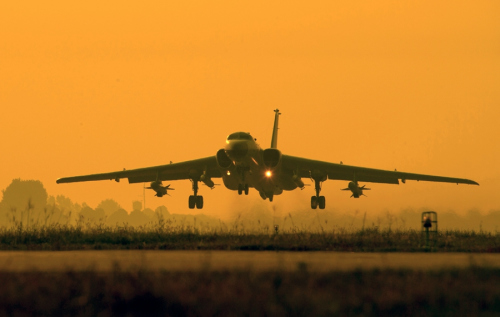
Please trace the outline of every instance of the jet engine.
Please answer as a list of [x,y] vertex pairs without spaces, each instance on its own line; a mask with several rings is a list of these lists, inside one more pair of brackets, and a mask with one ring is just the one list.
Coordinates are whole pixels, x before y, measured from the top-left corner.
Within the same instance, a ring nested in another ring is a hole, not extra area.
[[229,169],[233,164],[232,160],[228,157],[224,149],[221,149],[217,152],[216,157],[217,163],[220,168],[223,169]]
[[174,188],[170,188],[170,185],[164,186],[162,186],[162,182],[160,181],[154,181],[150,183],[150,187],[147,187],[147,189],[153,189],[156,193],[155,197],[156,196],[159,197],[163,197],[164,195],[168,195],[168,190],[174,190]]
[[269,169],[273,169],[280,165],[281,161],[281,153],[279,150],[272,148],[263,151],[263,159],[265,167]]
[[352,181],[352,182],[349,183],[347,188],[341,190],[349,190],[353,193],[352,194],[350,197],[358,198],[363,195],[364,197],[363,191],[366,190],[370,190],[370,188],[366,188],[365,186],[367,185],[363,185],[361,188],[357,182]]

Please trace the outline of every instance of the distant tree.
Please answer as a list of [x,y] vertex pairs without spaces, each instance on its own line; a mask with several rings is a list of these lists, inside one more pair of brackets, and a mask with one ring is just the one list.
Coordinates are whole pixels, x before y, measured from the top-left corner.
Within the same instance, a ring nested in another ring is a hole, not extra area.
[[143,226],[152,221],[151,220],[144,212],[143,212],[139,210],[135,210],[131,212],[129,218],[129,224],[134,227]]
[[47,202],[47,206],[56,206],[56,204],[55,197],[51,195],[49,197],[48,195]]
[[82,208],[80,212],[79,211],[79,216],[84,223],[87,224],[102,224],[104,223],[106,219],[105,214],[103,209],[99,208],[93,209],[84,203]]
[[60,195],[56,197],[50,195],[47,200],[47,206],[42,217],[41,223],[45,225],[56,224],[70,224],[71,220],[76,217],[74,216],[77,214],[75,205],[71,201],[70,199]]
[[120,208],[110,215],[106,220],[106,225],[113,227],[116,226],[124,226],[128,224],[129,222],[129,214],[124,209]]
[[142,202],[140,201],[134,201],[133,204],[133,211],[141,211],[142,209]]
[[109,216],[118,210],[122,208],[115,200],[111,199],[106,199],[102,201],[101,202],[97,207],[103,209],[106,216]]
[[500,234],[500,210],[493,210],[488,213],[488,214],[484,216],[483,221],[484,228],[482,229],[487,231],[494,232],[498,235]]
[[69,224],[70,221],[69,214],[63,212],[57,205],[58,204],[51,204],[52,202],[49,198],[49,201],[40,218],[39,224],[46,226],[48,225],[59,224]]
[[14,179],[10,185],[3,191],[3,197],[1,202],[0,200],[0,220],[3,225],[10,225],[15,224],[25,226],[30,226],[39,223],[41,216],[46,208],[48,195],[42,183],[37,180],[28,180]]
[[167,207],[166,207],[162,205],[163,206],[160,206],[155,209],[155,213],[158,213],[163,215],[166,216],[170,215],[169,211],[168,211]]
[[58,195],[55,199],[57,208],[61,211],[62,216],[61,219],[62,219],[60,223],[68,224],[69,223],[74,224],[77,219],[77,217],[82,208],[82,206],[77,203],[73,203],[70,198],[67,197],[62,195]]
[[78,204],[74,204],[71,200],[71,199],[62,195],[58,195],[56,198],[56,203],[59,208],[64,212],[67,213],[71,213],[75,214],[79,213],[82,207]]
[[152,220],[154,220],[156,218],[155,213],[153,210],[149,208],[145,208],[142,212],[149,218]]

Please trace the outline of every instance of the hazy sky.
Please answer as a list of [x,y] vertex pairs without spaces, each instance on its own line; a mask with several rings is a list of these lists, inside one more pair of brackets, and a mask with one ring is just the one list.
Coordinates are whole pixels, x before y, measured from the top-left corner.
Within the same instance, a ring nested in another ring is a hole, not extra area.
[[[41,180],[50,195],[63,194],[80,203],[85,202],[94,207],[103,199],[112,198],[129,210],[133,200],[142,200],[142,184],[117,183],[109,181],[56,185],[55,180],[60,177],[136,168],[182,161],[213,155],[224,146],[226,135],[239,130],[251,132],[263,148],[270,147],[274,108],[282,110],[278,147],[287,154],[352,165],[474,179],[482,186],[408,182],[404,185],[367,184],[372,190],[360,199],[349,199],[349,192],[341,192],[348,182],[328,181],[322,185],[331,212],[363,210],[372,213],[409,207],[464,211],[474,208],[484,212],[500,208],[499,128],[500,80],[500,1],[289,1],[285,2],[229,1],[1,1],[0,9],[0,188],[5,189],[14,178]],[[203,185],[200,192],[205,198],[204,213],[219,216],[262,200],[254,189],[247,198],[220,186],[211,191]],[[146,206],[153,208],[164,203],[172,212],[186,213],[191,186],[189,181],[172,182],[172,197],[156,198],[153,191],[147,191]],[[286,192],[267,205],[285,210],[292,208],[309,208],[313,186],[302,191]]]

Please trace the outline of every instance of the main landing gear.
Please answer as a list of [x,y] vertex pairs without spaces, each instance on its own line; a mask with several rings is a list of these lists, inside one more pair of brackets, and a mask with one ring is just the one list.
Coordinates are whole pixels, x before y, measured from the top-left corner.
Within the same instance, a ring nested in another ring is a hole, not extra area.
[[198,180],[192,180],[193,186],[192,186],[194,194],[189,196],[189,209],[194,209],[195,207],[198,209],[202,209],[203,207],[203,196],[199,196],[197,195],[198,191]]
[[321,184],[319,180],[315,180],[315,184],[316,196],[312,196],[311,199],[311,208],[313,209],[317,209],[318,206],[319,208],[320,209],[325,209],[326,201],[324,196],[321,196],[319,195],[321,190]]

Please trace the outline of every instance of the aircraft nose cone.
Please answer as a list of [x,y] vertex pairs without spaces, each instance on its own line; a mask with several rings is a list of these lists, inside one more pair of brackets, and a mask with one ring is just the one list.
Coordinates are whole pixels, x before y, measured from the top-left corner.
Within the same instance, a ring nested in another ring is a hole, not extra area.
[[242,141],[244,142],[236,142],[229,144],[226,151],[227,155],[233,160],[237,161],[243,159],[248,153],[248,146],[247,142]]

